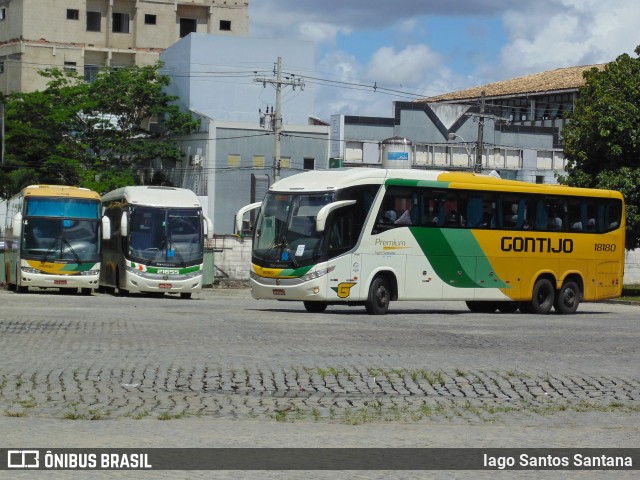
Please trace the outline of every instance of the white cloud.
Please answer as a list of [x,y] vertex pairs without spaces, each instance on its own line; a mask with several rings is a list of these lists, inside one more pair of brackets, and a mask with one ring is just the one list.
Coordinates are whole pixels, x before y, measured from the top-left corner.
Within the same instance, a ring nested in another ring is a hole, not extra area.
[[[317,73],[319,77],[347,82],[385,86],[428,96],[560,67],[608,62],[623,53],[632,53],[640,38],[637,32],[637,21],[640,11],[635,0],[618,0],[611,2],[596,0],[539,0],[535,1],[491,0],[400,0],[393,2],[384,0],[353,0],[326,0],[322,2],[302,2],[298,0],[254,0],[250,6],[251,30],[253,36],[311,40],[319,46]],[[406,98],[344,86],[334,87],[310,85],[316,92],[317,115],[327,118],[332,112],[355,115],[391,115],[393,100]],[[447,50],[440,45],[423,44],[426,28],[425,19],[437,15],[461,19],[465,28],[451,31],[450,39],[445,34],[440,40],[451,47]],[[360,58],[346,54],[338,43],[359,31],[380,31],[380,38],[389,38],[366,58],[362,56],[367,49],[358,50]],[[497,38],[504,38],[504,45],[495,58],[482,47],[475,44],[476,40],[486,45],[498,18],[502,19],[502,29]]]
[[367,67],[366,73],[367,78],[375,80],[379,82],[397,87],[401,85],[412,86],[419,84],[421,79],[429,72],[442,67],[442,61],[439,55],[432,51],[425,45],[410,45],[400,51],[396,51],[393,47],[385,47],[381,48],[374,53]]
[[614,4],[589,0],[553,0],[539,3],[532,8],[506,11],[503,17],[504,25],[508,40],[501,52],[500,57],[504,78],[560,67],[608,62],[614,60],[619,54],[632,52],[640,38],[637,32],[637,20],[640,10],[636,0],[619,0]]

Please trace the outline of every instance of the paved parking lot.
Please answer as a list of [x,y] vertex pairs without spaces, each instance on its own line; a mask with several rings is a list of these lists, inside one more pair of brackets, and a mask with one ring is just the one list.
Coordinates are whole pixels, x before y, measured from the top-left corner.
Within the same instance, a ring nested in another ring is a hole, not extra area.
[[[21,295],[0,290],[0,403],[2,431],[11,432],[6,438],[18,442],[36,438],[66,446],[75,438],[96,446],[171,446],[286,446],[324,445],[332,446],[637,446],[639,438],[640,399],[638,306],[607,303],[582,305],[575,316],[507,314],[471,314],[462,302],[394,303],[388,316],[367,316],[363,308],[331,307],[323,314],[308,314],[299,303],[252,300],[247,289],[208,289],[189,301],[176,298],[121,297],[99,294],[87,297],[41,292]],[[302,431],[316,432],[305,440]]]

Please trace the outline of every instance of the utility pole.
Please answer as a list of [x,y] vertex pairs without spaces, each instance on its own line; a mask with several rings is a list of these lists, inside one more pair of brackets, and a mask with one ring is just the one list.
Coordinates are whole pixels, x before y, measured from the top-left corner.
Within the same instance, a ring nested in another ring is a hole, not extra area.
[[485,91],[481,91],[481,95],[480,112],[478,126],[478,134],[476,154],[476,161],[475,165],[474,172],[479,173],[483,172],[482,171],[483,140],[484,119],[485,107]]
[[[276,90],[275,110],[270,113],[267,111],[266,116],[271,116],[271,128],[274,132],[275,140],[273,169],[273,176],[274,182],[280,179],[281,157],[281,141],[282,129],[282,110],[281,99],[283,86],[290,86],[295,90],[296,87],[304,88],[304,83],[302,79],[296,79],[294,75],[283,80],[282,77],[282,58],[278,57],[274,73],[276,77],[275,80],[264,77],[258,77],[253,80],[261,83],[265,86],[268,83],[274,86]],[[264,122],[261,116],[261,124],[267,125],[268,122]]]

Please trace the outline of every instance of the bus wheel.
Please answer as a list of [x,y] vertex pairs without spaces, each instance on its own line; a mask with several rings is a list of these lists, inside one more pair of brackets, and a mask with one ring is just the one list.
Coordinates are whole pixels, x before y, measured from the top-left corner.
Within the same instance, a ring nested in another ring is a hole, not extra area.
[[81,295],[88,296],[92,294],[92,289],[90,288],[81,288],[80,291]]
[[532,298],[530,302],[524,302],[521,306],[526,313],[543,314],[549,314],[555,300],[555,290],[551,280],[544,278],[539,278],[534,285],[532,293]]
[[513,313],[517,311],[519,307],[519,306],[518,302],[506,301],[502,302],[499,302],[498,306],[498,310],[502,313]]
[[573,281],[568,281],[564,283],[559,291],[554,303],[554,307],[557,313],[562,314],[571,314],[575,313],[580,302],[581,292],[577,283]]
[[28,292],[28,287],[23,285],[16,285],[15,290],[18,293],[24,293]]
[[474,313],[491,313],[495,312],[498,307],[496,302],[483,301],[467,301],[466,304],[470,311]]
[[303,301],[304,306],[307,312],[312,313],[322,313],[326,310],[327,306],[327,302],[315,301]]
[[366,312],[371,315],[385,315],[388,309],[391,297],[391,291],[385,278],[379,276],[374,279],[370,287],[368,297],[365,303]]
[[192,297],[192,293],[190,292],[181,292],[180,294],[180,298],[185,299],[190,299]]

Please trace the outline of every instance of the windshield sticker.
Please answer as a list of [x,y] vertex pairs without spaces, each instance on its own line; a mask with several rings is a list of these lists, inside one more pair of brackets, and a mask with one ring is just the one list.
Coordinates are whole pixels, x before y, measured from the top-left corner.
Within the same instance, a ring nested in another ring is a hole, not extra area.
[[281,260],[284,261],[288,261],[289,259],[289,252],[287,251],[283,251],[281,256]]
[[174,257],[175,255],[175,251],[171,249],[170,249],[168,250],[167,251],[167,257]]
[[295,256],[301,256],[304,254],[305,246],[306,245],[298,245],[297,250],[296,248]]

